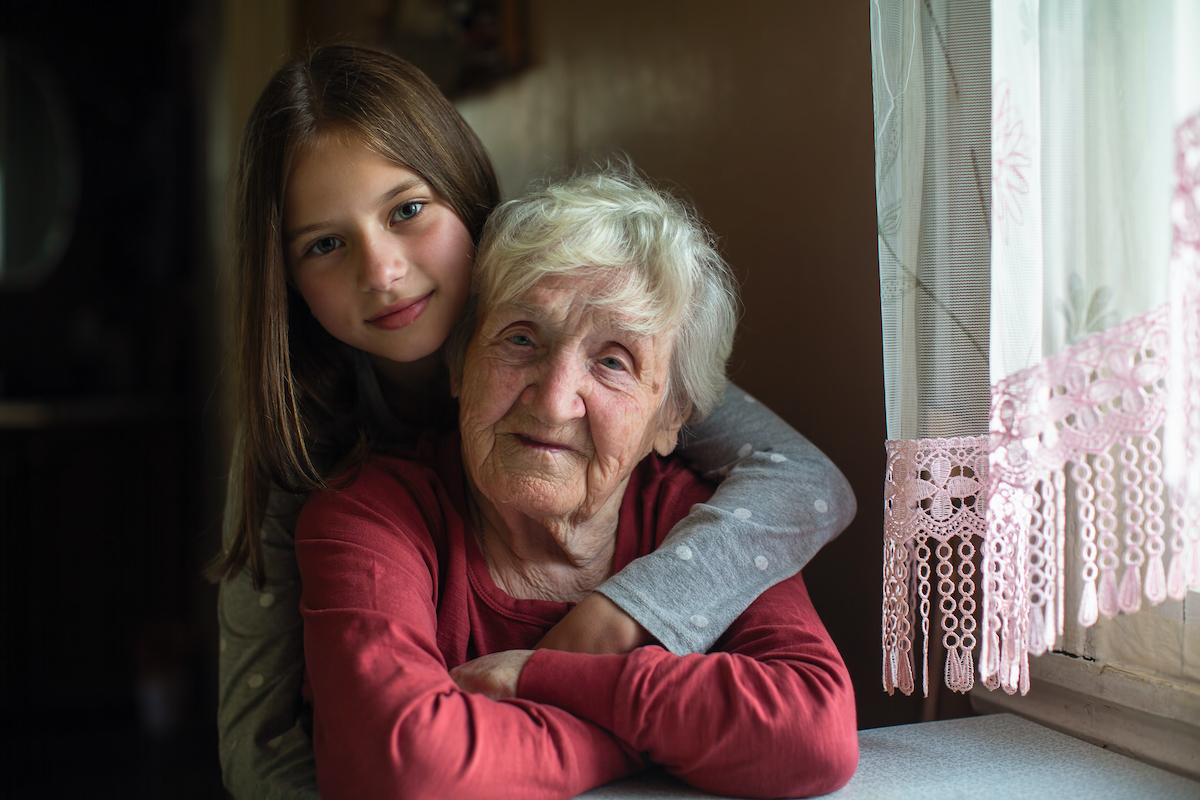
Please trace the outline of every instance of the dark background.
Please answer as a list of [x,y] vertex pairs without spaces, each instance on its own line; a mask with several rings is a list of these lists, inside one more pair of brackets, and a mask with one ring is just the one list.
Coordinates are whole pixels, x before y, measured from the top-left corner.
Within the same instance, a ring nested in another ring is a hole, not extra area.
[[211,281],[203,189],[205,32],[204,9],[192,2],[123,2],[110,3],[6,2],[0,17],[0,36],[8,47],[20,47],[50,66],[66,98],[75,133],[81,184],[73,235],[60,265],[37,288],[0,290],[0,401],[11,410],[36,409],[36,419],[8,412],[0,425],[0,656],[0,783],[15,797],[218,797],[222,791],[215,757],[213,591],[198,574],[217,544],[215,520],[204,499],[220,476],[203,474],[203,424],[213,385],[202,378],[203,351],[215,336],[205,281]]

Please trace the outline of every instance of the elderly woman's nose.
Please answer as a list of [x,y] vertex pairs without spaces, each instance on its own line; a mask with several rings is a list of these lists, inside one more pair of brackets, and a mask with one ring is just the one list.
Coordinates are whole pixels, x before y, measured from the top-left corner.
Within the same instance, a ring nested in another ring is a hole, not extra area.
[[388,237],[366,236],[360,242],[358,256],[358,276],[359,288],[365,292],[382,292],[387,290],[408,272],[408,262],[404,250]]
[[575,363],[573,359],[560,357],[547,359],[536,373],[532,382],[523,392],[523,401],[531,408],[538,419],[547,424],[560,424],[585,416],[586,410],[583,394],[587,373],[584,365]]

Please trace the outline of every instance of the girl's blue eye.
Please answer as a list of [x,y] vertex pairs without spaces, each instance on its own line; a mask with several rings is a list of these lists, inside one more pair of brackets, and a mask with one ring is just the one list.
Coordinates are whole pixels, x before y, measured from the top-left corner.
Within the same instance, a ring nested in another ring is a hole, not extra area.
[[319,238],[309,249],[310,253],[316,255],[326,255],[341,246],[341,243],[336,237],[329,236]]
[[406,201],[396,208],[393,214],[393,221],[403,221],[411,219],[421,212],[426,203],[419,201]]

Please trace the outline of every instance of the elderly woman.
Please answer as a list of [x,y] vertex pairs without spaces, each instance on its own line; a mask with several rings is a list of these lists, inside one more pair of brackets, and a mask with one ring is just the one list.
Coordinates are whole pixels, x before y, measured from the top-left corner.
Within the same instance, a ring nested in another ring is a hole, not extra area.
[[705,655],[679,656],[653,645],[620,656],[530,650],[570,608],[626,563],[657,548],[675,523],[713,490],[669,456],[685,422],[703,417],[721,396],[736,321],[734,284],[701,225],[674,199],[650,188],[626,170],[570,178],[495,211],[480,248],[468,314],[450,355],[460,407],[460,436],[426,440],[407,459],[373,456],[349,489],[315,496],[304,506],[295,543],[302,573],[306,652],[319,785],[324,798],[567,797],[656,763],[700,789],[746,796],[803,796],[829,792],[848,781],[858,759],[853,694],[844,665],[796,575],[763,593]]

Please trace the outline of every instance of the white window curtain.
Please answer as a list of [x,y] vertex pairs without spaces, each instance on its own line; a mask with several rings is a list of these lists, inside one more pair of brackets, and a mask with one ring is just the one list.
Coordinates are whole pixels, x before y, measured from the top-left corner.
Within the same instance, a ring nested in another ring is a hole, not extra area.
[[[1200,4],[1190,0],[1128,0],[1118,3],[1051,0],[872,0],[877,200],[888,431],[883,588],[883,682],[886,690],[915,691],[918,656],[922,686],[928,694],[930,640],[945,650],[944,683],[958,692],[972,688],[976,671],[987,686],[1025,693],[1029,684],[1028,657],[1052,649],[1069,612],[1085,625],[1200,589],[1200,34]],[[1079,571],[1079,597],[1065,597],[1067,569]]]

